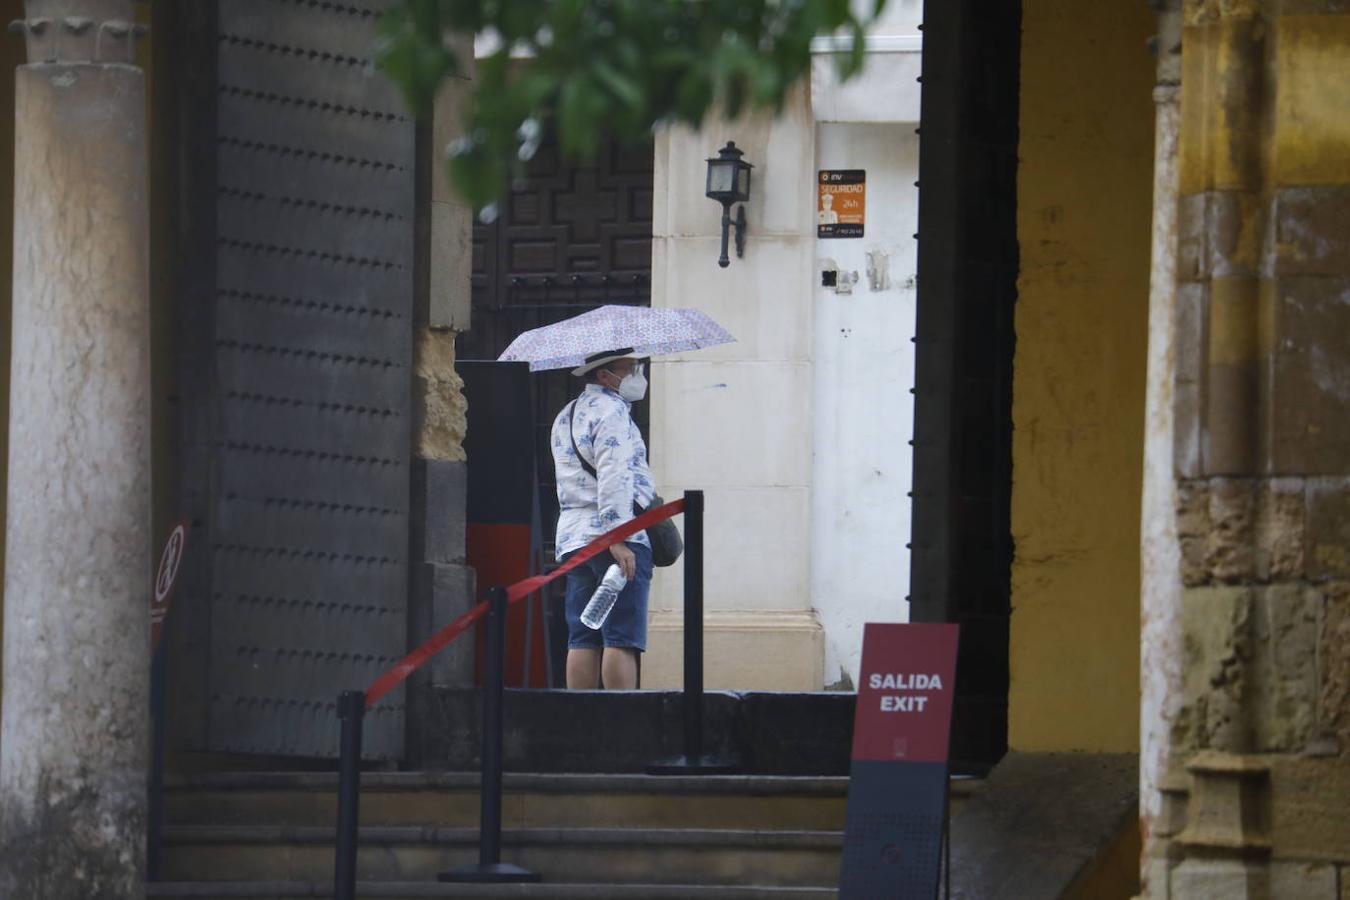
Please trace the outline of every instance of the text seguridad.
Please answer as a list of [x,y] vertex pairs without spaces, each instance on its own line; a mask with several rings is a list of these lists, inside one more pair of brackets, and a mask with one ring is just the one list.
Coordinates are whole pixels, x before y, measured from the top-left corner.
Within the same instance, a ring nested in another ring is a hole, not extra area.
[[[943,688],[941,676],[936,674],[910,673],[872,673],[868,679],[868,686],[874,690],[915,691],[939,691]],[[915,694],[888,694],[880,695],[880,709],[884,712],[923,712],[929,697],[925,695]]]

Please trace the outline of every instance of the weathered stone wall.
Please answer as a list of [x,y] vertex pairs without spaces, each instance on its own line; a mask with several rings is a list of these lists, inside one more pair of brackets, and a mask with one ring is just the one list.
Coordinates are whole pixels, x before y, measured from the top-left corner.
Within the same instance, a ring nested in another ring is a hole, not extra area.
[[1350,877],[1350,594],[1350,95],[1350,11],[1342,3],[1307,0],[1212,2],[1184,3],[1178,205],[1175,406],[1176,533],[1180,551],[1182,696],[1167,737],[1171,770],[1163,779],[1171,812],[1155,820],[1146,897],[1293,897],[1337,900]]
[[429,249],[422,266],[422,299],[418,303],[414,389],[414,454],[421,459],[463,462],[467,409],[462,380],[455,370],[455,339],[470,325],[473,211],[455,194],[444,165],[448,147],[461,135],[461,106],[468,101],[473,70],[473,49],[470,41],[458,40],[454,48],[461,65],[461,75],[451,78],[438,96],[427,136],[429,146],[423,163],[431,170],[426,174],[429,185],[428,209],[421,239]]
[[463,382],[455,369],[455,340],[458,332],[449,329],[420,327],[417,332],[414,381],[414,453],[419,458],[462,462],[465,458],[464,444],[467,408],[463,392]]
[[1177,366],[1177,331],[1174,313],[1177,298],[1176,253],[1178,178],[1179,89],[1181,65],[1181,0],[1166,0],[1158,5],[1157,32],[1152,41],[1156,57],[1154,175],[1144,467],[1141,504],[1140,691],[1140,834],[1146,866],[1166,865],[1166,856],[1155,859],[1150,835],[1168,830],[1165,788],[1169,780],[1170,754],[1169,729],[1181,705],[1182,665],[1180,551],[1176,514],[1177,487],[1173,462],[1175,422],[1172,400]]

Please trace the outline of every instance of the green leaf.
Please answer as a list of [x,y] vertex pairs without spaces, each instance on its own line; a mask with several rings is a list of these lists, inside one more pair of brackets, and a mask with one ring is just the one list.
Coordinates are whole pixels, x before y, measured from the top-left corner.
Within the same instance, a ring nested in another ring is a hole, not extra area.
[[642,88],[637,82],[621,73],[608,64],[602,61],[597,61],[592,68],[598,80],[608,87],[614,96],[631,109],[641,109],[645,103]]
[[[376,62],[399,87],[406,103],[419,118],[428,114],[441,81],[457,70],[455,57],[439,39],[432,41],[427,40],[427,29],[435,25],[438,20],[427,13],[424,0],[415,0],[411,8],[394,7],[382,17],[378,24],[375,51]],[[437,27],[434,33],[440,35]]]
[[[848,0],[419,0],[393,0],[379,24],[376,62],[417,115],[427,115],[444,80],[458,70],[447,44],[448,32],[470,35],[493,30],[505,41],[500,51],[478,61],[461,130],[473,138],[449,164],[452,183],[468,201],[479,207],[504,193],[520,164],[520,125],[527,120],[554,123],[563,154],[570,157],[590,155],[605,137],[649,134],[657,125],[677,121],[697,126],[716,103],[732,117],[749,108],[780,111],[789,91],[811,67],[810,41],[816,34],[844,32],[855,36],[855,52],[835,55],[842,73],[853,74],[865,63],[864,28],[884,8],[884,0],[870,3],[871,16],[855,15]],[[532,58],[511,60],[509,51],[518,43],[534,50]]]

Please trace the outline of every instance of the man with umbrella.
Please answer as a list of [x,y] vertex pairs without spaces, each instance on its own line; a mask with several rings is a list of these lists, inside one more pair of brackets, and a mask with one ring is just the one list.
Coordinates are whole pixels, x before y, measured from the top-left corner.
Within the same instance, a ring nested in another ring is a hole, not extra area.
[[[524,332],[499,356],[500,361],[528,362],[532,371],[566,368],[588,381],[577,399],[565,405],[552,426],[551,440],[560,509],[555,548],[560,560],[634,517],[634,507],[648,508],[656,494],[643,437],[631,417],[631,404],[645,397],[647,383],[639,357],[684,352],[731,342],[734,338],[700,310],[607,305],[563,321]],[[653,563],[647,532],[639,532],[567,573],[566,615],[569,632],[566,678],[568,688],[594,689],[602,682],[607,689],[635,689],[638,654],[646,648],[647,606]],[[581,613],[611,564],[618,564],[628,581],[600,630],[593,630],[580,623]]]
[[[572,373],[588,380],[579,397],[565,406],[553,423],[551,441],[560,509],[555,549],[560,561],[606,532],[633,518],[635,505],[645,509],[656,497],[644,439],[631,417],[631,404],[644,398],[647,386],[642,365],[628,348],[594,354]],[[607,689],[634,689],[637,681],[637,654],[646,648],[648,598],[653,567],[650,543],[646,532],[639,532],[568,573],[565,606],[568,627],[567,688],[594,689],[602,682]],[[618,564],[627,581],[612,611],[598,632],[581,623],[580,615],[611,564]]]

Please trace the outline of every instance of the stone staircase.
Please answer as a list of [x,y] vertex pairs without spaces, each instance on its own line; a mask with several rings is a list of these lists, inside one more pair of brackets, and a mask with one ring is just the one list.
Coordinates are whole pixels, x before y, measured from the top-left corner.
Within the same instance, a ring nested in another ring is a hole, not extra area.
[[[657,778],[633,774],[509,774],[505,777],[503,860],[531,868],[543,877],[542,884],[472,885],[438,883],[436,873],[477,861],[478,778],[476,774],[379,772],[363,776],[358,897],[378,898],[436,897],[715,900],[836,897],[848,779],[842,777],[763,775]],[[1137,758],[1129,754],[1009,754],[984,778],[952,780],[952,900],[1126,900],[1138,892]],[[168,780],[161,882],[148,888],[148,898],[308,898],[331,896],[336,778],[333,774],[240,772],[182,776]]]
[[[358,896],[388,898],[455,897],[637,898],[823,898],[836,896],[847,788],[847,778],[770,776],[670,777],[619,775],[514,774],[505,776],[503,859],[542,874],[540,885],[489,885],[439,884],[436,873],[477,860],[478,779],[475,773],[368,773],[363,777]],[[309,773],[232,773],[171,778],[166,797],[161,882],[150,887],[147,896],[161,898],[282,898],[331,896],[336,775]],[[969,782],[952,795],[957,804],[970,792]]]

